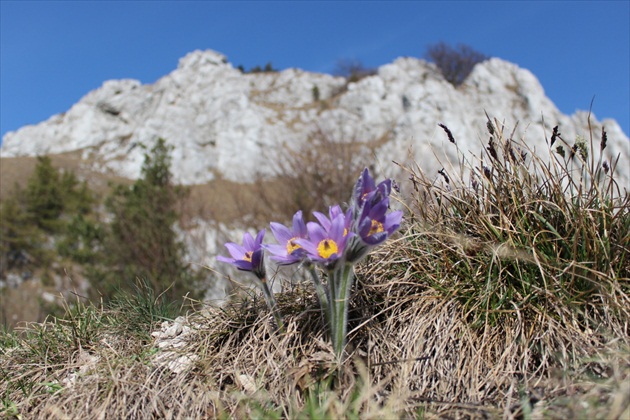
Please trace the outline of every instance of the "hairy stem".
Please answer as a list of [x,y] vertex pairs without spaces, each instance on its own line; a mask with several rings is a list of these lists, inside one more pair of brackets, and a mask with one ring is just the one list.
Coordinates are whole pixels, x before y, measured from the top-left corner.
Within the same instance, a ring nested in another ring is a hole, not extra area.
[[266,281],[266,279],[261,279],[261,287],[267,304],[276,322],[277,327],[280,332],[284,332],[285,331],[284,327],[284,323],[282,318],[278,310],[277,305],[275,298]]
[[331,332],[333,344],[333,348],[338,359],[341,360],[346,342],[348,315],[348,307],[350,291],[354,277],[353,264],[346,263],[336,269],[331,273],[335,280],[335,289],[333,290],[334,300],[333,306],[334,308],[333,318],[331,321]]
[[324,288],[318,273],[314,265],[308,263],[307,268],[311,275],[315,289],[319,299],[322,312],[324,313],[326,323],[330,324],[332,311],[330,295],[328,290]]

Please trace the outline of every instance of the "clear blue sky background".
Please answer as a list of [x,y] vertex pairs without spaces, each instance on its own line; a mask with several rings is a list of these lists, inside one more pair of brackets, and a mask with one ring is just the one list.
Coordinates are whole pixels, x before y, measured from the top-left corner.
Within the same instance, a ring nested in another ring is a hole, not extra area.
[[109,79],[133,78],[149,84],[175,69],[179,58],[196,49],[213,49],[225,54],[234,66],[241,64],[248,68],[270,62],[278,69],[293,67],[319,72],[332,72],[340,59],[357,59],[370,68],[385,64],[400,56],[422,57],[428,45],[441,41],[453,44],[464,43],[485,54],[506,59],[532,71],[540,80],[548,95],[561,111],[570,114],[577,109],[587,109],[595,96],[593,111],[598,118],[615,118],[626,133],[630,133],[630,1],[432,2],[335,2],[71,1],[0,1],[0,130],[2,135],[27,124],[34,124],[67,110],[83,96]]

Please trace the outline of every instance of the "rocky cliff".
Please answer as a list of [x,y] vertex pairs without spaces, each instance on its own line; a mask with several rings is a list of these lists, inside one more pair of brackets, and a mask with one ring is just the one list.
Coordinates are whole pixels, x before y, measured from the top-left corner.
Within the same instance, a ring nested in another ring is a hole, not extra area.
[[[386,138],[376,151],[379,162],[416,160],[426,171],[437,171],[442,165],[435,159],[454,159],[454,149],[445,145],[447,140],[437,123],[448,124],[462,150],[477,153],[486,137],[486,114],[503,122],[510,131],[517,125],[516,135],[544,153],[553,127],[559,125],[564,138],[571,143],[578,136],[589,138],[587,112],[566,116],[557,109],[533,74],[511,63],[495,58],[479,64],[465,82],[457,88],[446,82],[433,64],[413,58],[401,58],[379,68],[376,74],[350,84],[343,78],[291,69],[269,73],[243,73],[231,65],[223,55],[210,50],[192,52],[180,60],[177,69],[150,85],[134,80],[113,80],[90,92],[69,110],[37,125],[25,127],[5,135],[0,152],[1,157],[27,156],[80,150],[93,170],[114,173],[130,178],[138,177],[145,150],[140,145],[150,146],[159,136],[174,146],[173,171],[178,181],[185,184],[202,184],[217,177],[246,183],[255,171],[264,175],[272,172],[274,153],[286,144],[292,147],[305,145],[309,133],[316,127],[338,140],[349,139],[368,141]],[[592,131],[598,135],[603,124],[608,134],[607,160],[621,152],[623,163],[630,158],[630,141],[614,120],[599,122],[591,115]],[[629,177],[624,163],[621,177],[627,186]]]

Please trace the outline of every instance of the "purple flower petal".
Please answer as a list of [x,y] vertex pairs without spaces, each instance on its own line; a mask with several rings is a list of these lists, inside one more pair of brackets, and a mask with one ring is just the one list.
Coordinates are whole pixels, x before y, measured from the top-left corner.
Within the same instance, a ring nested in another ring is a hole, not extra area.
[[260,280],[265,279],[264,255],[264,251],[262,247],[262,241],[265,234],[265,229],[259,231],[255,239],[248,233],[243,234],[243,245],[229,242],[224,244],[233,258],[217,256],[217,261],[228,263],[233,265],[240,270],[253,272]]
[[272,232],[278,242],[278,245],[268,245],[264,247],[269,251],[275,255],[270,258],[278,263],[282,265],[287,265],[296,263],[301,261],[304,256],[304,252],[296,241],[297,239],[307,237],[308,232],[302,216],[302,211],[298,211],[293,218],[292,229],[278,223],[272,222],[271,225]]
[[343,255],[348,238],[352,234],[347,232],[346,224],[347,216],[340,210],[331,210],[336,216],[330,220],[323,216],[322,223],[308,222],[307,227],[309,239],[299,239],[295,241],[305,250],[307,257],[313,261],[325,264],[327,266],[334,265]]
[[290,229],[283,225],[275,222],[271,222],[270,224],[272,232],[274,236],[279,243],[285,243],[291,239],[293,235]]

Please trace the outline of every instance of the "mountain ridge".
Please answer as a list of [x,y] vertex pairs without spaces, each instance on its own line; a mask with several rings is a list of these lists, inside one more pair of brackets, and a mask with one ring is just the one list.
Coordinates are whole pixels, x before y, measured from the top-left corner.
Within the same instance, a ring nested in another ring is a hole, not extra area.
[[[0,158],[81,151],[92,171],[113,173],[131,179],[139,177],[144,155],[143,145],[150,147],[159,136],[173,146],[173,173],[178,182],[189,185],[206,183],[218,177],[237,182],[250,182],[253,175],[273,176],[274,163],[283,147],[307,147],[310,132],[318,128],[337,141],[387,139],[375,150],[378,162],[418,162],[426,172],[436,172],[446,161],[457,162],[456,150],[447,146],[448,140],[437,124],[448,125],[461,150],[477,152],[484,147],[486,115],[505,123],[506,129],[544,155],[549,152],[545,142],[556,124],[569,144],[579,137],[589,139],[589,126],[596,137],[604,125],[610,141],[603,158],[611,161],[620,153],[622,163],[630,157],[630,140],[614,120],[597,121],[589,112],[579,111],[570,116],[561,113],[546,95],[539,81],[530,71],[498,58],[492,58],[477,65],[464,83],[456,88],[444,79],[435,65],[419,59],[402,57],[378,68],[375,74],[350,83],[345,78],[293,69],[264,73],[243,73],[229,63],[223,53],[196,50],[181,58],[176,69],[149,85],[130,79],[105,81],[101,87],[88,93],[67,111],[38,124],[7,133],[0,148]],[[621,170],[621,185],[630,186],[630,176]]]

